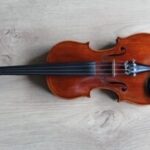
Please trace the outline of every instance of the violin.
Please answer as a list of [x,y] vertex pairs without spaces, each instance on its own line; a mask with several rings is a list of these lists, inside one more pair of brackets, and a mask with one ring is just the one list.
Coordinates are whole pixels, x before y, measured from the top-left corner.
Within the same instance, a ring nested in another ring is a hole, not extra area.
[[77,97],[84,96],[90,97],[90,90],[97,88],[108,90],[114,92],[117,96],[118,101],[125,100],[129,102],[140,104],[150,104],[150,34],[142,33],[141,34],[137,34],[124,38],[117,37],[115,46],[112,48],[101,50],[94,50],[89,47],[89,43],[81,43],[73,41],[65,41],[57,44],[49,51],[46,64],[25,65],[15,66],[6,66],[0,67],[0,75],[42,75],[46,77],[46,81],[49,89],[52,93],[58,96],[68,99],[72,99]]

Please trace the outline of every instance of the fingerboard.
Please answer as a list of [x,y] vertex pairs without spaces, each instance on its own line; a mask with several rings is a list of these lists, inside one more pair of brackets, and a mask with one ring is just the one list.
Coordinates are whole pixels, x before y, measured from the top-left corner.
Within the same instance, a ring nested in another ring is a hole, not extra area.
[[68,76],[72,75],[70,76],[76,75],[74,76],[81,75],[79,76],[84,75],[88,76],[95,75],[96,73],[96,62],[83,62],[79,63],[75,63],[53,64],[46,64],[30,65],[26,65],[12,66],[8,66],[0,67],[0,75],[47,75],[64,76],[62,75]]

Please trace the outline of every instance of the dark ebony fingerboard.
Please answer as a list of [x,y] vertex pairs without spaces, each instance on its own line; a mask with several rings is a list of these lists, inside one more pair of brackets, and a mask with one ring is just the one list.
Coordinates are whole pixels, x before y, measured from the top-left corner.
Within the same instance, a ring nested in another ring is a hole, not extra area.
[[56,64],[47,64],[31,65],[13,66],[8,66],[0,67],[0,75],[53,75],[58,76],[69,75],[73,76],[74,75],[95,75],[96,73],[96,63],[94,62],[84,62],[80,63],[74,63]]

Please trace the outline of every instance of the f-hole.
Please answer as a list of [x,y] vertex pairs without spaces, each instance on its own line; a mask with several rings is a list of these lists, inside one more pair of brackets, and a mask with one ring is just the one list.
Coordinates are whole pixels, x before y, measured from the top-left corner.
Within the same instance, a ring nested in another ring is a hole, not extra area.
[[126,52],[126,47],[122,46],[119,48],[120,52],[120,53],[108,55],[108,56],[112,57],[121,56],[125,54]]

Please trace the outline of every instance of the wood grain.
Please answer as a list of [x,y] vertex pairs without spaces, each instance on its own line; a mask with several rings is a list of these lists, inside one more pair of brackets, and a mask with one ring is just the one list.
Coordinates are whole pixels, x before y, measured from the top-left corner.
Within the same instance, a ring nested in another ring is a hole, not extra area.
[[[39,77],[20,77],[0,76],[0,150],[71,150],[98,150],[150,150],[150,106],[141,106],[128,104],[123,102],[119,103],[115,102],[106,94],[97,90],[92,91],[91,98],[79,98],[75,101],[68,101],[51,95],[48,91],[43,78]],[[0,3],[0,65],[11,65],[35,63],[44,60],[45,55],[52,46],[58,42],[66,40],[71,40],[83,42],[90,41],[90,46],[95,49],[101,49],[109,44],[113,44],[117,36],[126,36],[133,33],[150,31],[150,1],[146,0],[114,0],[91,0],[93,1],[85,0],[84,1],[78,0],[26,0],[19,1],[17,0],[2,0]]]

